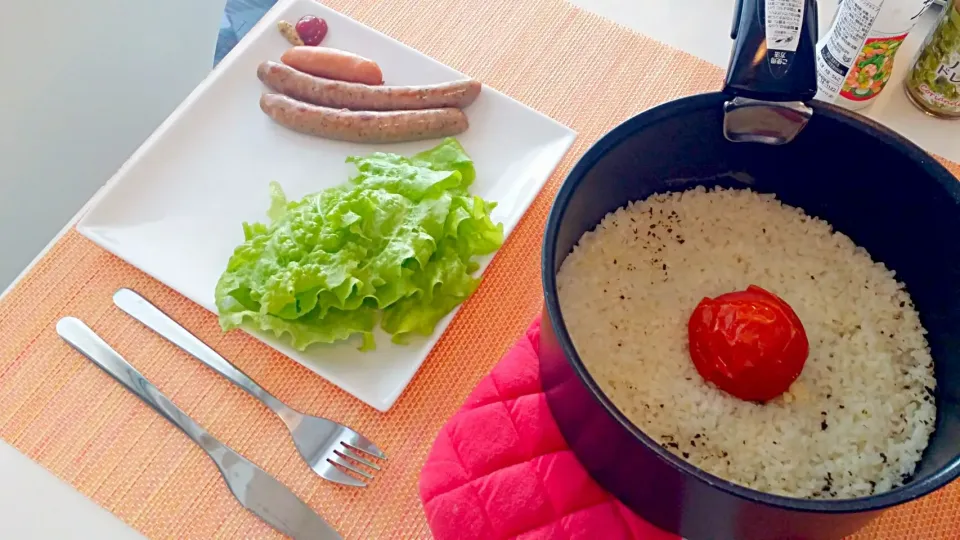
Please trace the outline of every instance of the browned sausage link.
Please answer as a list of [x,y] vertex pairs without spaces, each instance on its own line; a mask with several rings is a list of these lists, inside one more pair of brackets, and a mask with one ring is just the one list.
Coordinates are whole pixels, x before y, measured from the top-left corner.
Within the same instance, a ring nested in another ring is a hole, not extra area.
[[446,137],[460,134],[468,128],[467,116],[459,109],[449,108],[408,111],[355,111],[336,109],[304,103],[280,94],[263,94],[260,101],[261,109],[279,124],[298,132],[330,139],[354,142],[373,143],[387,143],[413,141]]
[[473,79],[433,85],[417,86],[375,86],[332,80],[303,73],[281,63],[265,61],[258,67],[258,78],[272,90],[304,102],[327,107],[377,111],[430,109],[451,107],[460,108],[466,107],[475,101],[481,89],[481,84]]

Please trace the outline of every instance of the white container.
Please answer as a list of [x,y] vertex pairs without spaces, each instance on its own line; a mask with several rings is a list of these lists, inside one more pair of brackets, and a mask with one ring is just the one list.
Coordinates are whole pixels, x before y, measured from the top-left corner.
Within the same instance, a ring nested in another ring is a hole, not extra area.
[[932,0],[842,0],[830,28],[817,44],[817,66],[818,88],[817,99],[838,104],[851,109],[861,109],[871,104],[887,83],[893,71],[894,58],[902,43]]

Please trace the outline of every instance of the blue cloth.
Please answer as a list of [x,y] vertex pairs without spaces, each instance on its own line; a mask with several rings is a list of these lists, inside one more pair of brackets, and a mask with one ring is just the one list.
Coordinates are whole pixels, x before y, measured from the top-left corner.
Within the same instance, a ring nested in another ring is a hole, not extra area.
[[218,64],[222,59],[246,34],[274,4],[277,0],[228,0],[221,23],[215,52],[214,65]]

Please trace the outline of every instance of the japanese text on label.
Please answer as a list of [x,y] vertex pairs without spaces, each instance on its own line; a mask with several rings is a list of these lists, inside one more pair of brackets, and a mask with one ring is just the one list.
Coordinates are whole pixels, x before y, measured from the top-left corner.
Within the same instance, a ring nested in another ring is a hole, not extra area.
[[[796,52],[797,48],[804,14],[805,0],[767,0],[765,6],[765,21],[767,46],[768,50]],[[781,63],[786,63],[786,55],[780,55]],[[770,60],[775,64],[776,55]]]

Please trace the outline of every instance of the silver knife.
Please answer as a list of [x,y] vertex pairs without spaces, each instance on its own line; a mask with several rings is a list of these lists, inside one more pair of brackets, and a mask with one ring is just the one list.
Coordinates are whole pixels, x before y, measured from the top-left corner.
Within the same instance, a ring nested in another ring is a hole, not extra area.
[[97,365],[180,429],[209,455],[217,466],[229,488],[240,504],[279,531],[297,540],[338,540],[342,537],[326,522],[284,485],[238,453],[217,440],[188,416],[146,379],[130,364],[80,320],[72,317],[66,317],[58,321],[56,328],[59,335],[74,348]]

